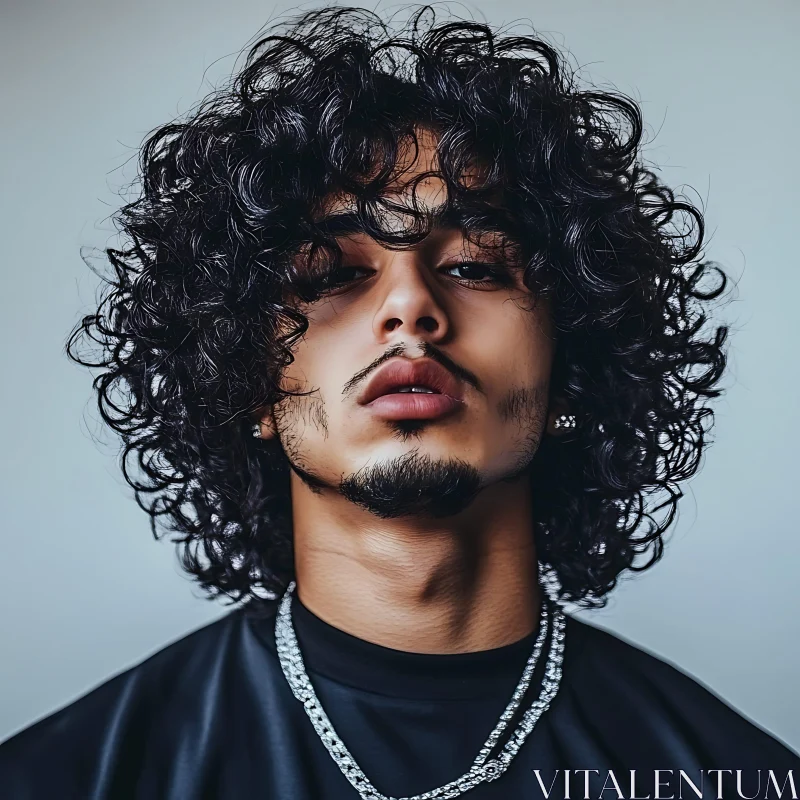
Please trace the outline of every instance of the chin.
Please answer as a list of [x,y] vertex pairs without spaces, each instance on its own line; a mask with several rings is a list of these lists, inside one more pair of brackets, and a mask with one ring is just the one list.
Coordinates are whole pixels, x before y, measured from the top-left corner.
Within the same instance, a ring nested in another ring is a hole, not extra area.
[[[396,458],[413,452],[430,459],[438,461],[447,461],[454,460],[470,463],[476,462],[475,456],[483,451],[481,447],[472,447],[464,440],[451,435],[444,435],[424,428],[420,429],[416,423],[404,422],[401,427],[393,431],[390,439],[373,450],[369,457],[371,462]],[[480,467],[481,463],[474,463],[474,467]]]
[[436,517],[450,516],[464,510],[473,500],[482,486],[481,475],[477,468],[468,462],[451,454],[440,455],[427,452],[422,448],[412,448],[388,457],[371,459],[369,463],[342,478],[338,489],[343,496],[379,517],[388,518],[426,514]]

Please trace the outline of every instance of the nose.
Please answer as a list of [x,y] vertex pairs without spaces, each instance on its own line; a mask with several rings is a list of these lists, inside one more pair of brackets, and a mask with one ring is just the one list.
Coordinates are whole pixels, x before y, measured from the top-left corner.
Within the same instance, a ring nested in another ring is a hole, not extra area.
[[394,253],[390,264],[385,269],[382,278],[386,286],[373,325],[376,338],[381,344],[391,344],[404,337],[422,337],[427,341],[438,342],[445,338],[450,330],[450,323],[442,301],[438,296],[434,278],[430,274],[419,253],[414,251],[406,252]]

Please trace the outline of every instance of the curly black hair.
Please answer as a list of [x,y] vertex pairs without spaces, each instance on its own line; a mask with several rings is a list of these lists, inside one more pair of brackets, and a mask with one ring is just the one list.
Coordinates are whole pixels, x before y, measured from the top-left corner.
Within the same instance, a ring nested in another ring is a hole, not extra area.
[[[139,196],[114,215],[125,244],[105,251],[111,266],[98,309],[73,328],[65,349],[76,362],[101,369],[93,383],[102,417],[122,437],[121,466],[139,504],[150,515],[151,529],[175,532],[183,566],[210,595],[233,603],[275,597],[293,576],[289,465],[279,441],[254,440],[250,429],[256,411],[285,397],[278,382],[308,324],[301,305],[319,295],[319,284],[296,266],[299,252],[338,252],[318,216],[321,200],[341,191],[355,198],[363,230],[389,246],[418,241],[427,231],[423,212],[410,232],[389,233],[379,225],[400,147],[421,125],[437,132],[438,173],[447,185],[447,202],[465,231],[502,230],[521,247],[527,287],[550,298],[558,338],[550,389],[565,399],[581,424],[564,437],[545,437],[530,467],[538,558],[556,569],[566,601],[600,607],[624,570],[644,570],[659,559],[682,492],[677,484],[696,473],[714,414],[703,402],[720,394],[728,327],[704,334],[709,302],[722,294],[728,279],[720,267],[702,258],[704,228],[702,211],[664,185],[642,159],[643,124],[638,104],[623,94],[582,84],[563,53],[536,35],[510,35],[478,22],[452,18],[442,23],[428,6],[415,8],[400,28],[361,8],[315,9],[264,35],[247,53],[242,69],[183,118],[149,133],[139,152]],[[462,176],[480,164],[482,180],[467,182]],[[720,276],[716,286],[702,287],[709,271]]]

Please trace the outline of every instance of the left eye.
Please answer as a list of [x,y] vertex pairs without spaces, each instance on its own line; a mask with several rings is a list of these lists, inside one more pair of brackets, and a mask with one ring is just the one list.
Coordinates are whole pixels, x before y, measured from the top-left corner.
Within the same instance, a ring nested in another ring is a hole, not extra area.
[[[461,262],[443,268],[443,272],[451,274],[456,278],[464,282],[473,283],[502,283],[507,282],[508,276],[506,272],[501,267],[479,262]],[[454,271],[460,274],[453,274]]]

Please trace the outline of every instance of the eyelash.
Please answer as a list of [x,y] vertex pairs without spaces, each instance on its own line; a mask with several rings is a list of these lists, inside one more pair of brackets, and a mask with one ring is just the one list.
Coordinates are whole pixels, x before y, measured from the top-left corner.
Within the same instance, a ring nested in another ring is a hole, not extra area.
[[[493,265],[488,263],[476,261],[463,261],[443,267],[440,272],[469,267],[481,267],[488,271],[488,278],[483,280],[464,278],[455,278],[460,284],[470,286],[496,286],[509,285],[513,283],[513,278],[505,267]],[[353,267],[342,267],[338,270],[331,270],[319,277],[317,284],[317,290],[322,294],[333,294],[340,290],[344,290],[351,284],[359,280],[358,278],[332,285],[327,282],[338,272],[349,270],[364,270],[368,268],[351,266]]]

